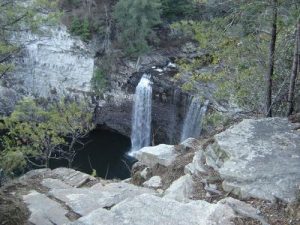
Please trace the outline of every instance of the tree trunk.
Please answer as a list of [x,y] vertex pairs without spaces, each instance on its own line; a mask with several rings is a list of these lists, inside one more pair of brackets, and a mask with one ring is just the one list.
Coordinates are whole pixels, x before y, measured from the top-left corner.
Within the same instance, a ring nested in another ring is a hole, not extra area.
[[293,113],[294,109],[294,102],[295,90],[295,86],[297,74],[300,68],[299,67],[300,55],[299,57],[300,51],[299,53],[300,43],[300,19],[299,19],[297,24],[297,28],[295,40],[295,46],[293,60],[292,70],[290,78],[289,90],[288,95],[288,111],[287,116],[289,116]]
[[268,117],[272,117],[272,86],[274,70],[275,55],[275,51],[277,35],[277,15],[278,11],[277,6],[278,8],[278,4],[277,0],[273,0],[273,8],[272,27],[271,40],[270,44],[269,57],[268,71],[266,77],[266,111],[267,109],[266,116]]
[[74,152],[75,150],[73,149],[76,142],[76,139],[73,135],[72,139],[71,143],[70,143],[68,151],[69,151],[68,154],[67,158],[68,162],[68,168],[72,168],[72,164],[74,159],[74,156],[72,155],[76,154]]

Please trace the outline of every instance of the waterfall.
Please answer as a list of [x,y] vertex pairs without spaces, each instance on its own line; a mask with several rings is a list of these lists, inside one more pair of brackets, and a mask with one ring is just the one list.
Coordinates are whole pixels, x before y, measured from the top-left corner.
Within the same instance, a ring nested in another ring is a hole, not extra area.
[[136,151],[146,146],[150,146],[151,130],[151,117],[152,95],[152,88],[150,79],[150,75],[144,74],[136,88],[134,99],[134,103],[132,121],[132,135],[131,133],[132,151]]
[[206,113],[209,101],[207,99],[202,105],[199,98],[193,98],[191,102],[187,113],[185,118],[182,132],[181,137],[181,141],[183,141],[186,139],[191,137],[198,138],[200,135],[202,128],[203,119]]

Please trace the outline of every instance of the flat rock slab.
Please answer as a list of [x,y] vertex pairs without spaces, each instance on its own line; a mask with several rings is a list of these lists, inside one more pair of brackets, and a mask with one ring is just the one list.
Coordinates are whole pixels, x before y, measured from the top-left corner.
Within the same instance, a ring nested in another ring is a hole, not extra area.
[[219,203],[213,204],[203,201],[196,201],[189,203],[182,203],[174,200],[162,198],[153,195],[143,194],[132,199],[128,199],[115,206],[110,210],[98,209],[74,222],[68,225],[105,225],[109,224],[118,225],[153,225],[157,224],[170,225],[232,225],[231,219],[236,217],[234,211],[227,205]]
[[29,220],[29,222],[33,223],[35,225],[50,225],[57,224],[61,225],[70,222],[68,218],[65,216],[68,212],[67,210],[63,208],[60,204],[49,198],[43,194],[39,193],[35,191],[31,191],[28,195],[23,196],[23,200],[27,205],[31,213]]
[[71,186],[75,187],[79,187],[86,183],[87,182],[93,180],[95,180],[95,178],[87,174],[83,173],[82,172],[67,168],[58,168],[51,171],[51,175],[55,177],[57,176],[60,179],[65,183]]
[[150,167],[154,167],[157,164],[161,165],[166,166],[166,167],[170,165],[175,161],[177,154],[175,150],[175,146],[171,145],[169,145],[161,144],[156,146],[150,147],[145,147],[134,153],[134,157],[136,158],[142,163]]
[[109,208],[122,201],[128,198],[132,198],[135,196],[140,195],[146,193],[150,193],[154,194],[155,192],[152,190],[140,187],[135,186],[131,184],[125,183],[112,183],[104,186],[100,185],[90,188],[82,188],[60,189],[54,189],[48,193],[61,201],[62,201],[72,209],[72,210],[80,215],[86,215],[94,210],[98,208]]
[[43,179],[41,183],[44,186],[50,189],[50,190],[55,189],[66,189],[71,188],[73,187],[65,183],[58,179],[48,178],[44,179]]
[[295,125],[288,122],[288,119],[278,118],[269,118],[267,119],[256,119],[258,120],[247,119],[225,131],[215,136],[215,143],[207,148],[206,157],[206,161],[218,171],[224,180],[223,187],[226,191],[232,191],[243,198],[250,197],[254,197],[273,201],[275,197],[291,203],[296,199],[296,192],[299,188],[300,182],[300,132],[293,129]]

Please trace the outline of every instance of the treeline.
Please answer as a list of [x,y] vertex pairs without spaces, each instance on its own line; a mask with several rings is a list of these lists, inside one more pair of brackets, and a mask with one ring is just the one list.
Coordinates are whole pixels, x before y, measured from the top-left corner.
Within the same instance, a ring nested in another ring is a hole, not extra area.
[[216,0],[202,2],[199,10],[200,18],[192,20],[182,20],[171,25],[174,29],[194,38],[199,44],[200,48],[211,55],[213,70],[207,73],[199,71],[198,61],[182,66],[182,73],[191,72],[191,80],[185,85],[191,88],[196,81],[217,83],[218,87],[216,97],[220,100],[234,102],[246,112],[262,114],[268,116],[277,115],[286,116],[299,109],[300,94],[298,76],[299,78],[299,28],[300,2],[296,0],[284,1],[280,0],[240,1],[231,0],[227,1]]
[[[299,100],[299,85],[297,78],[299,71],[299,49],[297,40],[297,30],[300,8],[300,0],[292,0],[288,1],[276,0],[249,1],[245,0],[239,1],[230,0],[225,2],[221,0],[182,0],[178,1],[166,0],[117,0],[107,5],[107,11],[103,11],[104,19],[103,27],[99,30],[103,37],[104,55],[111,55],[111,48],[121,48],[125,56],[136,57],[158,47],[159,39],[157,32],[163,27],[187,37],[197,42],[200,49],[210,54],[212,63],[215,70],[206,74],[198,72],[202,62],[189,63],[182,65],[181,73],[191,73],[191,79],[183,86],[192,89],[196,81],[211,82],[218,84],[217,98],[226,101],[233,101],[247,112],[263,114],[270,116],[275,115],[289,115],[295,111],[295,101]],[[90,7],[102,3],[96,1],[90,1]],[[109,75],[109,70],[102,70]],[[111,59],[111,63],[115,60]]]

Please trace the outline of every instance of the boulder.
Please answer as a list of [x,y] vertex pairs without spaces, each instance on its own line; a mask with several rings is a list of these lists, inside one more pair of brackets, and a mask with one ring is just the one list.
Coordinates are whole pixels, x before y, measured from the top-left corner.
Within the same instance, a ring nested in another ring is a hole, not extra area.
[[189,203],[183,203],[175,201],[171,199],[162,198],[147,194],[143,194],[132,199],[128,199],[113,207],[110,210],[98,209],[68,225],[104,225],[108,224],[121,225],[127,224],[136,225],[151,225],[155,224],[174,225],[212,225],[217,224],[228,225],[232,224],[231,219],[236,217],[234,211],[227,205],[219,203],[213,204],[203,201],[196,201]]
[[182,202],[188,202],[193,192],[194,188],[193,189],[194,183],[191,175],[187,174],[186,174],[173,182],[170,187],[166,190],[164,194],[164,198],[167,198],[176,200]]
[[169,145],[161,144],[156,146],[150,147],[145,147],[134,153],[134,156],[142,163],[150,167],[154,167],[157,164],[161,165],[166,167],[170,165],[175,161],[177,154],[175,150],[175,146],[171,145]]
[[278,198],[284,201],[291,202],[296,199],[296,192],[300,184],[300,133],[293,129],[295,125],[282,118],[269,118],[265,119],[247,119],[225,131],[215,136],[215,143],[208,147],[206,153],[206,163],[218,171],[224,180],[223,185],[224,190],[238,195],[243,198],[254,197],[273,201]]
[[162,181],[160,176],[154,176],[152,177],[147,181],[143,183],[144,188],[145,187],[157,189],[162,187]]

